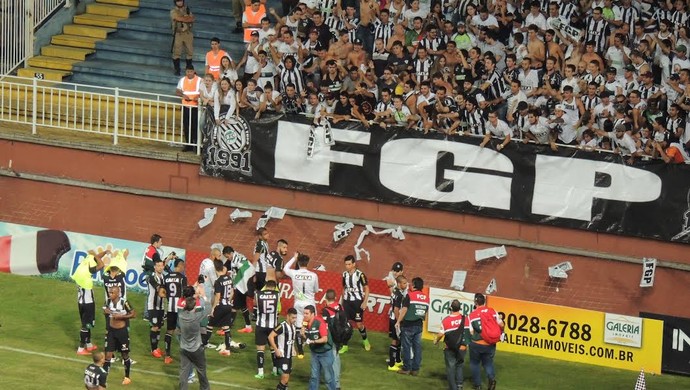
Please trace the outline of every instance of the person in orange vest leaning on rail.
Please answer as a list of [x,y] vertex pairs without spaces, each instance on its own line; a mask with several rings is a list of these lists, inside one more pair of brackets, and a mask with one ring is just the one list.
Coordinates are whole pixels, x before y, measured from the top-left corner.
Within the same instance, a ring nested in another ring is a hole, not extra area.
[[192,64],[188,64],[185,72],[185,76],[181,78],[177,85],[176,95],[182,97],[183,113],[183,120],[182,127],[184,132],[185,144],[183,151],[194,151],[193,145],[197,145],[198,102],[200,94],[200,87],[202,80],[196,73]]
[[489,381],[488,390],[495,390],[496,386],[495,373],[493,364],[496,348],[496,343],[500,341],[502,333],[504,327],[504,323],[494,309],[486,306],[486,298],[482,293],[476,293],[474,299],[475,308],[469,316],[470,326],[470,366],[472,375],[473,389],[481,389],[481,373],[480,364],[484,366]]

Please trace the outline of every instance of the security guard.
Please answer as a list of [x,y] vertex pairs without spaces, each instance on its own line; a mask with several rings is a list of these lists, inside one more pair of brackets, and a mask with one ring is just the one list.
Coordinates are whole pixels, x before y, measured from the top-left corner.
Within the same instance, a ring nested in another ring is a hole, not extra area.
[[192,27],[195,19],[190,10],[185,4],[185,0],[174,0],[175,7],[170,12],[171,21],[173,33],[172,55],[174,67],[175,75],[179,76],[181,72],[180,65],[180,58],[184,48],[186,56],[186,65],[191,67],[193,55],[193,38]]

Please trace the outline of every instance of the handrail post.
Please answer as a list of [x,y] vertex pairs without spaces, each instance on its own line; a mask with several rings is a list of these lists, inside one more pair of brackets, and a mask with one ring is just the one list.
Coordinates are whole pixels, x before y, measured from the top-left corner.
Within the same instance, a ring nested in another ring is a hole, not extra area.
[[119,88],[115,87],[114,104],[114,119],[113,140],[113,144],[116,145],[118,144],[118,137],[119,115]]
[[200,155],[202,138],[201,140],[201,131],[200,124],[201,126],[202,107],[200,103],[199,102],[197,109],[197,125],[195,130],[197,134],[196,139],[197,140],[196,145],[196,153],[198,157]]
[[37,86],[38,82],[36,78],[33,78],[32,83],[32,135],[36,135],[37,133],[37,128],[36,124],[37,120]]

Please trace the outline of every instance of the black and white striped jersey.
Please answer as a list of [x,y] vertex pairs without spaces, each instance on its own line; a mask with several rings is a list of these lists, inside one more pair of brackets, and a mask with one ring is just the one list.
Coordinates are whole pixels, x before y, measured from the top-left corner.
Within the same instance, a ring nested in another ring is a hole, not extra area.
[[293,348],[294,342],[297,336],[296,329],[294,324],[289,324],[285,321],[284,321],[272,330],[277,334],[275,341],[276,347],[281,350],[285,358],[291,359],[292,355]]
[[361,270],[357,269],[351,274],[346,271],[342,274],[343,280],[343,301],[360,301],[364,299],[364,289],[368,284],[368,280],[365,274]]
[[164,298],[158,296],[158,292],[159,288],[164,287],[164,278],[162,274],[152,273],[147,280],[148,287],[147,304],[147,310],[164,310],[165,306]]
[[166,289],[167,299],[168,297],[167,308],[167,312],[178,312],[178,302],[182,296],[183,288],[187,286],[187,278],[183,274],[176,272],[172,272],[165,276],[164,277],[164,285]]
[[231,278],[226,274],[219,277],[216,281],[214,285],[214,294],[220,294],[218,304],[220,306],[232,306],[233,289],[234,289],[233,283]]
[[276,328],[278,321],[278,309],[280,293],[275,290],[266,290],[256,292],[257,317],[256,322],[256,327],[269,328]]
[[265,273],[268,266],[268,256],[270,251],[268,244],[265,240],[258,239],[255,245],[254,254],[259,253],[259,258],[255,266],[255,271],[259,273]]

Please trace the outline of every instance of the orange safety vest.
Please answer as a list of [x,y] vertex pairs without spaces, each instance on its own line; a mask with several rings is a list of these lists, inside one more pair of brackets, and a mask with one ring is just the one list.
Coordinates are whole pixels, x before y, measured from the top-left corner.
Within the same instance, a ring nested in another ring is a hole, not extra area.
[[[182,89],[184,96],[181,103],[185,106],[196,107],[198,104],[198,100],[200,95],[199,88],[201,82],[201,78],[196,75],[191,79],[187,78],[189,77],[184,77],[182,83]],[[186,97],[192,100],[185,100]]]
[[[246,23],[253,25],[260,25],[262,17],[266,16],[266,11],[263,4],[259,6],[259,10],[255,13],[251,10],[251,6],[246,7],[244,13],[246,19]],[[257,28],[244,28],[244,42],[250,42],[251,38],[251,32],[260,30]]]
[[206,55],[206,64],[209,69],[208,73],[213,75],[216,81],[219,79],[221,66],[221,61],[224,56],[230,57],[228,53],[223,50],[219,50],[215,56],[211,50]]

